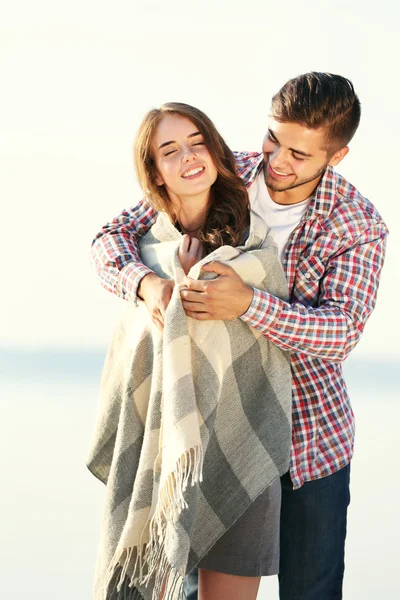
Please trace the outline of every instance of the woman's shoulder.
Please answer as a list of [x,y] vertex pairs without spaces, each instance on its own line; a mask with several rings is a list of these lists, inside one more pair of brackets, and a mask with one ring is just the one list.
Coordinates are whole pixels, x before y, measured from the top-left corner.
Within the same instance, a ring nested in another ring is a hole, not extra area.
[[158,214],[155,222],[146,234],[141,238],[140,243],[141,247],[163,242],[180,241],[182,234],[178,229],[171,221],[166,212],[161,211]]
[[253,209],[250,209],[250,223],[248,227],[244,233],[242,246],[244,251],[264,247],[268,236],[268,228],[266,223],[262,217],[256,213]]

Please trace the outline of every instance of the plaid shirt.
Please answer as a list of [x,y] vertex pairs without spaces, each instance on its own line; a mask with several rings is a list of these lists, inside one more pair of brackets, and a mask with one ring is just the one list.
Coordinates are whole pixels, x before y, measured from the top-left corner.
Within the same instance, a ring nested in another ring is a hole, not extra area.
[[[317,188],[307,211],[289,237],[283,260],[283,266],[288,280],[290,300],[286,302],[264,291],[255,289],[251,305],[241,319],[259,330],[280,348],[290,351],[293,381],[292,442],[290,474],[295,489],[306,481],[327,476],[348,464],[352,456],[354,439],[354,418],[342,371],[342,363],[359,340],[366,322],[374,307],[384,257],[387,229],[376,209],[347,181],[328,167]],[[144,234],[155,221],[156,212],[143,200],[138,206],[127,210],[102,229],[95,239],[92,248],[93,260],[105,288],[123,298],[136,302],[137,287],[142,277],[151,270],[141,264],[135,237]],[[263,168],[262,153],[236,153],[238,172],[249,188]]]

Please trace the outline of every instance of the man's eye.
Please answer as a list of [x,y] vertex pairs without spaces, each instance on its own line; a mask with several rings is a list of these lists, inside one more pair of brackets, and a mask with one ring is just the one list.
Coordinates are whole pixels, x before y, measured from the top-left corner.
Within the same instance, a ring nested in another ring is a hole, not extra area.
[[302,157],[297,156],[294,154],[292,154],[293,158],[298,161],[303,161],[306,160]]

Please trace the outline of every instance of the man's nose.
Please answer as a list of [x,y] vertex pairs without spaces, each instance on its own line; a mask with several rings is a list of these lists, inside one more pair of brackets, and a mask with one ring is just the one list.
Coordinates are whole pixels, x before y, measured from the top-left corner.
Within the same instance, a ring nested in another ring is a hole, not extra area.
[[288,155],[287,154],[281,147],[277,146],[273,150],[269,155],[269,161],[272,166],[279,166],[277,165],[283,166],[287,164]]

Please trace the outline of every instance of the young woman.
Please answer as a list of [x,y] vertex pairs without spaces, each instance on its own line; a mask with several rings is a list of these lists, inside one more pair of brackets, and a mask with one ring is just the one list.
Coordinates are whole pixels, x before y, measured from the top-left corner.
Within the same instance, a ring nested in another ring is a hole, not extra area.
[[236,174],[233,155],[209,118],[196,108],[179,103],[170,103],[149,112],[139,128],[135,144],[135,165],[139,182],[151,204],[159,211],[164,212],[181,232],[185,234],[180,247],[180,257],[186,272],[206,253],[224,244],[238,245],[243,239],[249,224],[249,201],[243,181]]
[[171,278],[171,298],[163,335],[156,330],[145,310],[131,307],[109,350],[102,381],[102,407],[87,466],[108,486],[102,545],[103,550],[97,564],[97,597],[116,600],[173,598],[177,585],[181,596],[184,573],[196,565],[199,569],[199,600],[255,600],[261,576],[277,574],[279,545],[280,477],[289,467],[291,383],[288,361],[284,353],[241,321],[202,323],[187,318],[181,305],[179,291],[184,272],[201,278],[201,266],[209,260],[225,260],[245,278],[284,297],[287,287],[273,242],[266,235],[266,225],[250,210],[246,188],[236,172],[233,154],[206,115],[192,106],[172,102],[146,114],[135,140],[135,163],[138,179],[147,198],[159,212],[159,219],[141,243],[143,261],[156,272],[145,276]]

